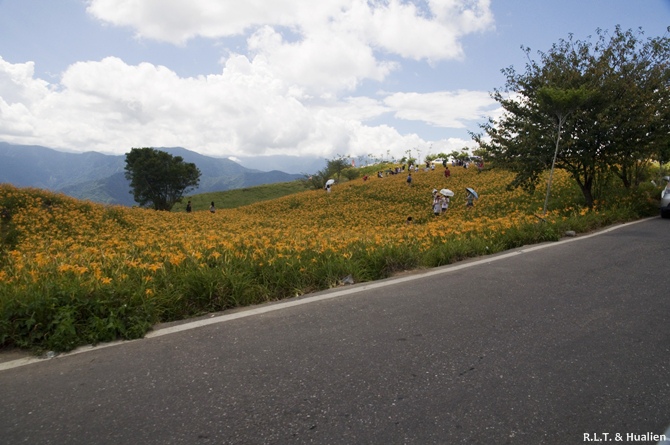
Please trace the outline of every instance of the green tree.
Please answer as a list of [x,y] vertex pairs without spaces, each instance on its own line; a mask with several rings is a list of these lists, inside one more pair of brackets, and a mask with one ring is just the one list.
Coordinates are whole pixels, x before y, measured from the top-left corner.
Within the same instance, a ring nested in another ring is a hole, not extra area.
[[670,141],[667,145],[659,147],[654,155],[654,159],[659,163],[660,167],[660,176],[664,176],[666,173],[665,164],[670,163]]
[[669,113],[670,101],[670,39],[662,38],[642,40],[642,33],[623,32],[618,28],[611,38],[608,46],[604,49],[596,67],[598,76],[602,79],[601,90],[609,92],[607,101],[599,117],[603,123],[600,127],[604,144],[607,148],[608,166],[615,175],[620,178],[626,188],[635,187],[648,178],[650,162],[670,141],[670,117]]
[[305,175],[302,181],[305,185],[307,187],[314,189],[321,189],[325,187],[325,184],[328,178],[325,175],[325,170],[322,170],[310,175]]
[[477,149],[473,149],[472,154],[479,157],[484,158],[487,154],[486,150],[485,150],[481,148],[475,148]]
[[569,89],[565,90],[549,87],[540,87],[537,93],[539,105],[546,114],[554,115],[556,122],[555,150],[552,160],[544,204],[543,210],[543,214],[546,214],[551,188],[553,175],[560,142],[562,128],[569,115],[582,107],[596,96],[595,92],[587,90],[583,86],[578,89]]
[[327,180],[336,177],[338,183],[343,175],[348,179],[355,179],[359,173],[351,167],[351,159],[346,156],[338,155],[338,157],[333,159],[326,159],[326,167],[314,174],[306,176],[303,180],[306,184],[308,186],[314,189],[323,188]]
[[201,173],[194,163],[185,163],[181,156],[173,156],[168,153],[152,148],[132,148],[130,152],[126,154],[125,176],[129,181],[135,201],[141,206],[151,205],[157,210],[171,210],[175,203],[180,201],[186,191],[198,186]]
[[346,156],[338,155],[338,157],[333,159],[327,160],[326,170],[324,176],[336,176],[338,181],[341,179],[342,172],[346,169],[351,167],[351,162],[350,158]]
[[463,148],[460,152],[455,150],[454,149],[451,153],[450,151],[449,157],[454,159],[457,160],[466,160],[469,156],[467,149],[468,148]]
[[343,170],[342,169],[341,175],[345,177],[346,179],[350,181],[356,179],[360,176],[360,170],[356,168],[352,167],[350,167]]
[[610,172],[616,173],[626,185],[630,184],[636,166],[643,165],[668,138],[668,115],[667,110],[670,45],[667,37],[642,40],[642,33],[623,32],[618,26],[612,34],[598,30],[596,42],[576,40],[572,36],[553,45],[547,53],[539,52],[539,61],[531,60],[530,49],[525,48],[528,59],[525,72],[519,74],[511,67],[504,69],[506,84],[504,90],[495,90],[492,97],[502,105],[504,112],[500,119],[480,125],[487,137],[477,133],[473,137],[487,152],[487,159],[517,172],[512,186],[521,186],[533,190],[542,174],[554,163],[555,167],[567,171],[579,185],[587,206],[592,207],[594,202],[594,187],[596,180]]

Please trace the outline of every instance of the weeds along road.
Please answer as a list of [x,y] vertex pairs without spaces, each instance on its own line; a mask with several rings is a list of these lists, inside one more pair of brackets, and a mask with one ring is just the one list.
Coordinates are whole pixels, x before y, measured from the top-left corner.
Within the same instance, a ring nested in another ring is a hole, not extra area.
[[668,271],[670,252],[670,221],[655,218],[563,242],[531,247],[386,281],[342,288],[292,301],[235,313],[204,326],[183,325],[182,332],[156,331],[155,337],[0,370],[0,443],[5,444],[453,444],[461,443],[578,444],[595,439],[654,444],[670,424],[670,303]]

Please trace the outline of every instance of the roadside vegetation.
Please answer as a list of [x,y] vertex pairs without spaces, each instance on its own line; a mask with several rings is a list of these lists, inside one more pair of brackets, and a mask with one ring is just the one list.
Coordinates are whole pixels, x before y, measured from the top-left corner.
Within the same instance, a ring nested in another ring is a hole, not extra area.
[[[406,185],[404,174],[336,183],[330,194],[317,189],[211,213],[204,207],[189,214],[93,204],[39,190],[0,185],[1,236],[0,267],[0,346],[65,351],[80,345],[142,337],[154,324],[290,297],[338,286],[347,275],[360,282],[384,278],[404,270],[435,267],[473,256],[490,254],[527,244],[558,240],[568,229],[580,232],[657,213],[660,188],[649,183],[637,188],[635,193],[616,187],[606,187],[591,211],[580,204],[580,191],[563,171],[556,174],[548,213],[540,218],[544,195],[540,190],[531,194],[506,188],[514,175],[508,171],[453,168],[450,179],[441,170],[415,172],[412,187]],[[436,217],[431,211],[432,189],[448,188],[456,192],[447,213]],[[465,187],[472,187],[481,194],[473,209],[465,208]],[[414,224],[405,223],[410,215]]]

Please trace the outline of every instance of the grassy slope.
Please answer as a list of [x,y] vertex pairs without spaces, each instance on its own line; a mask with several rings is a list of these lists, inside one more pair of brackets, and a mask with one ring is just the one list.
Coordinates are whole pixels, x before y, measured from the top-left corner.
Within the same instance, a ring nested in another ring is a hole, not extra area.
[[209,209],[211,201],[215,202],[216,209],[230,209],[252,204],[258,202],[270,200],[297,193],[308,190],[302,181],[292,181],[292,182],[278,183],[225,191],[189,195],[185,196],[182,202],[176,204],[173,209],[174,212],[184,212],[186,207],[187,201],[191,200],[194,211]]
[[[182,202],[175,204],[172,212],[185,212],[187,202],[191,200],[194,211],[209,209],[211,201],[214,201],[216,209],[231,209],[275,199],[309,190],[309,186],[302,181],[296,181],[263,185],[245,188],[226,191],[196,194],[189,194],[185,196]],[[391,166],[391,164],[382,164],[378,165],[368,166],[357,169],[357,173],[359,177],[366,175],[374,176],[378,170],[385,170]],[[342,181],[347,181],[343,177]]]

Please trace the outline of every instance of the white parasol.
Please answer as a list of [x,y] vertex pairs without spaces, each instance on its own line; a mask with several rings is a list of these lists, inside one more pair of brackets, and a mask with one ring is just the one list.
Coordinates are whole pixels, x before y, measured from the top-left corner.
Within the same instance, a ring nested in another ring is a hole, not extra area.
[[326,186],[331,185],[335,183],[335,180],[334,179],[330,179],[326,182],[325,186],[326,184]]
[[454,192],[449,189],[442,189],[441,191],[440,189],[440,194],[447,197],[452,197],[454,196]]

